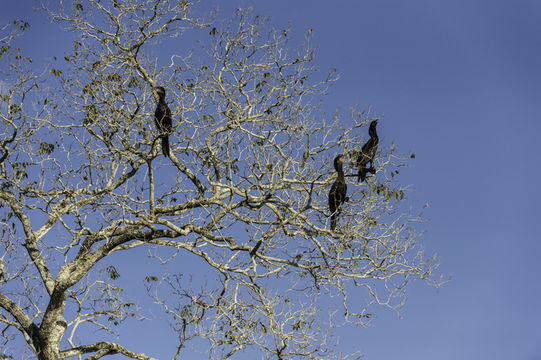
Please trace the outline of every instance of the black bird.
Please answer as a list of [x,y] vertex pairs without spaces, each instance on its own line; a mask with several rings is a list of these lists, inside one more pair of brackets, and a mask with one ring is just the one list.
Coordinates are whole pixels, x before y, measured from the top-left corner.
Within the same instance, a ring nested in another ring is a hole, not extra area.
[[154,89],[159,99],[155,112],[155,122],[161,139],[162,145],[162,151],[165,157],[169,157],[169,139],[168,137],[172,130],[172,124],[171,111],[165,101],[165,89],[161,86]]
[[[364,144],[359,155],[357,159],[358,175],[358,181],[364,181],[366,177],[367,172],[375,173],[373,161],[375,155],[378,147],[379,140],[376,129],[377,124],[378,120],[375,120],[370,123],[369,130],[370,139]],[[371,164],[370,168],[366,168],[368,163]]]
[[342,166],[346,159],[345,155],[338,155],[334,160],[334,167],[338,175],[329,192],[329,208],[331,215],[330,231],[334,231],[337,222],[337,218],[341,212],[341,207],[343,203],[350,199],[346,197],[347,191],[347,185],[345,181],[344,172]]

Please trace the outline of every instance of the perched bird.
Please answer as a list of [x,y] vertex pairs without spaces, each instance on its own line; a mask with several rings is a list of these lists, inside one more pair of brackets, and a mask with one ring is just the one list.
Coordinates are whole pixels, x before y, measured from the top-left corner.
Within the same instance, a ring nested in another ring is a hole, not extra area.
[[[375,155],[378,147],[379,140],[376,129],[377,124],[378,120],[375,120],[370,123],[369,130],[370,139],[364,144],[359,155],[358,156],[356,164],[358,168],[358,181],[364,181],[366,177],[367,172],[375,173],[373,161]],[[366,168],[368,163],[371,164],[370,168]]]
[[155,112],[155,122],[161,139],[162,145],[162,151],[165,157],[169,157],[169,135],[172,130],[172,124],[171,111],[165,101],[165,89],[161,86],[154,89],[159,99]]
[[338,175],[329,192],[329,208],[331,215],[330,231],[334,231],[337,222],[337,218],[341,212],[341,207],[343,203],[350,199],[346,197],[347,191],[347,185],[345,181],[344,173],[342,165],[346,161],[346,157],[343,155],[338,155],[334,160],[334,167]]

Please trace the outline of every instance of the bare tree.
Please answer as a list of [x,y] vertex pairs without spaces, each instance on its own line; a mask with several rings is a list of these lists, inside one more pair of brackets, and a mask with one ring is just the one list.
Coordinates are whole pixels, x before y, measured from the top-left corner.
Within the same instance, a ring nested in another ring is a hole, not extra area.
[[[419,278],[433,285],[437,259],[424,256],[410,223],[417,218],[400,211],[405,189],[396,184],[398,169],[405,159],[382,145],[376,158],[377,172],[363,184],[349,183],[349,201],[343,207],[336,231],[330,231],[326,196],[335,176],[331,159],[343,152],[353,164],[366,136],[366,123],[377,117],[370,111],[352,111],[346,128],[337,113],[328,120],[319,107],[330,84],[337,79],[335,71],[324,77],[315,67],[309,36],[303,46],[291,46],[289,31],[268,29],[265,19],[240,11],[228,22],[221,24],[195,15],[198,6],[185,1],[145,0],[69,2],[49,11],[53,19],[73,33],[73,48],[42,71],[11,44],[28,24],[19,23],[3,29],[2,52],[0,155],[0,215],[1,237],[0,320],[5,345],[22,334],[32,355],[44,360],[74,357],[96,359],[117,353],[133,359],[152,359],[114,342],[81,343],[76,335],[82,324],[108,331],[128,317],[140,317],[132,299],[124,300],[113,280],[119,276],[114,266],[99,268],[107,256],[143,246],[153,249],[172,249],[175,257],[190,253],[200,258],[214,280],[196,289],[187,276],[172,273],[160,278],[149,275],[144,283],[150,297],[164,309],[179,340],[172,350],[178,360],[192,340],[207,341],[209,358],[224,359],[248,352],[258,352],[263,359],[348,358],[334,347],[333,328],[345,323],[362,325],[370,320],[369,306],[374,303],[394,308],[402,306],[406,285]],[[164,86],[173,117],[170,158],[162,157],[160,134],[153,121],[157,86]],[[200,47],[189,49],[184,39],[200,39]],[[335,307],[329,313],[321,307],[324,300]],[[351,164],[345,172],[357,174]]]

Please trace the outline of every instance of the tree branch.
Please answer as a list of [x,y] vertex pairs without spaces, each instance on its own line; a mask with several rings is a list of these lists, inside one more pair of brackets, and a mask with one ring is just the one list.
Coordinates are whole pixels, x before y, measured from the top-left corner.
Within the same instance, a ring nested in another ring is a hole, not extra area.
[[108,342],[99,342],[94,344],[88,345],[78,346],[71,349],[60,351],[60,358],[66,358],[99,351],[99,353],[85,359],[98,359],[106,355],[120,354],[133,359],[144,360],[157,360],[142,353],[136,353],[128,350],[122,346],[116,343]]

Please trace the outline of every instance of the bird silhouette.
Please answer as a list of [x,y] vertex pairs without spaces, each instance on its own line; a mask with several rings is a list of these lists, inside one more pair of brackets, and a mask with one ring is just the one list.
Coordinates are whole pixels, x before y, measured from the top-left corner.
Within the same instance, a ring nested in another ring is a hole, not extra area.
[[330,230],[333,231],[336,227],[337,219],[341,212],[341,207],[343,203],[350,199],[346,197],[347,191],[347,185],[345,181],[344,173],[343,168],[343,164],[346,160],[346,156],[339,154],[334,160],[334,167],[338,175],[337,178],[332,185],[329,194],[329,208],[331,215]]
[[[370,123],[369,130],[370,139],[364,144],[359,155],[358,156],[356,164],[358,168],[358,181],[364,181],[366,177],[367,172],[375,173],[373,161],[375,155],[377,151],[379,140],[376,129],[377,124],[378,120],[375,120]],[[369,162],[371,166],[368,168],[367,166]]]
[[158,130],[162,145],[162,151],[164,156],[168,157],[170,149],[169,148],[169,135],[172,130],[172,124],[171,111],[165,101],[165,89],[161,86],[155,88],[155,92],[159,98],[157,106],[155,112],[155,120],[156,126]]

